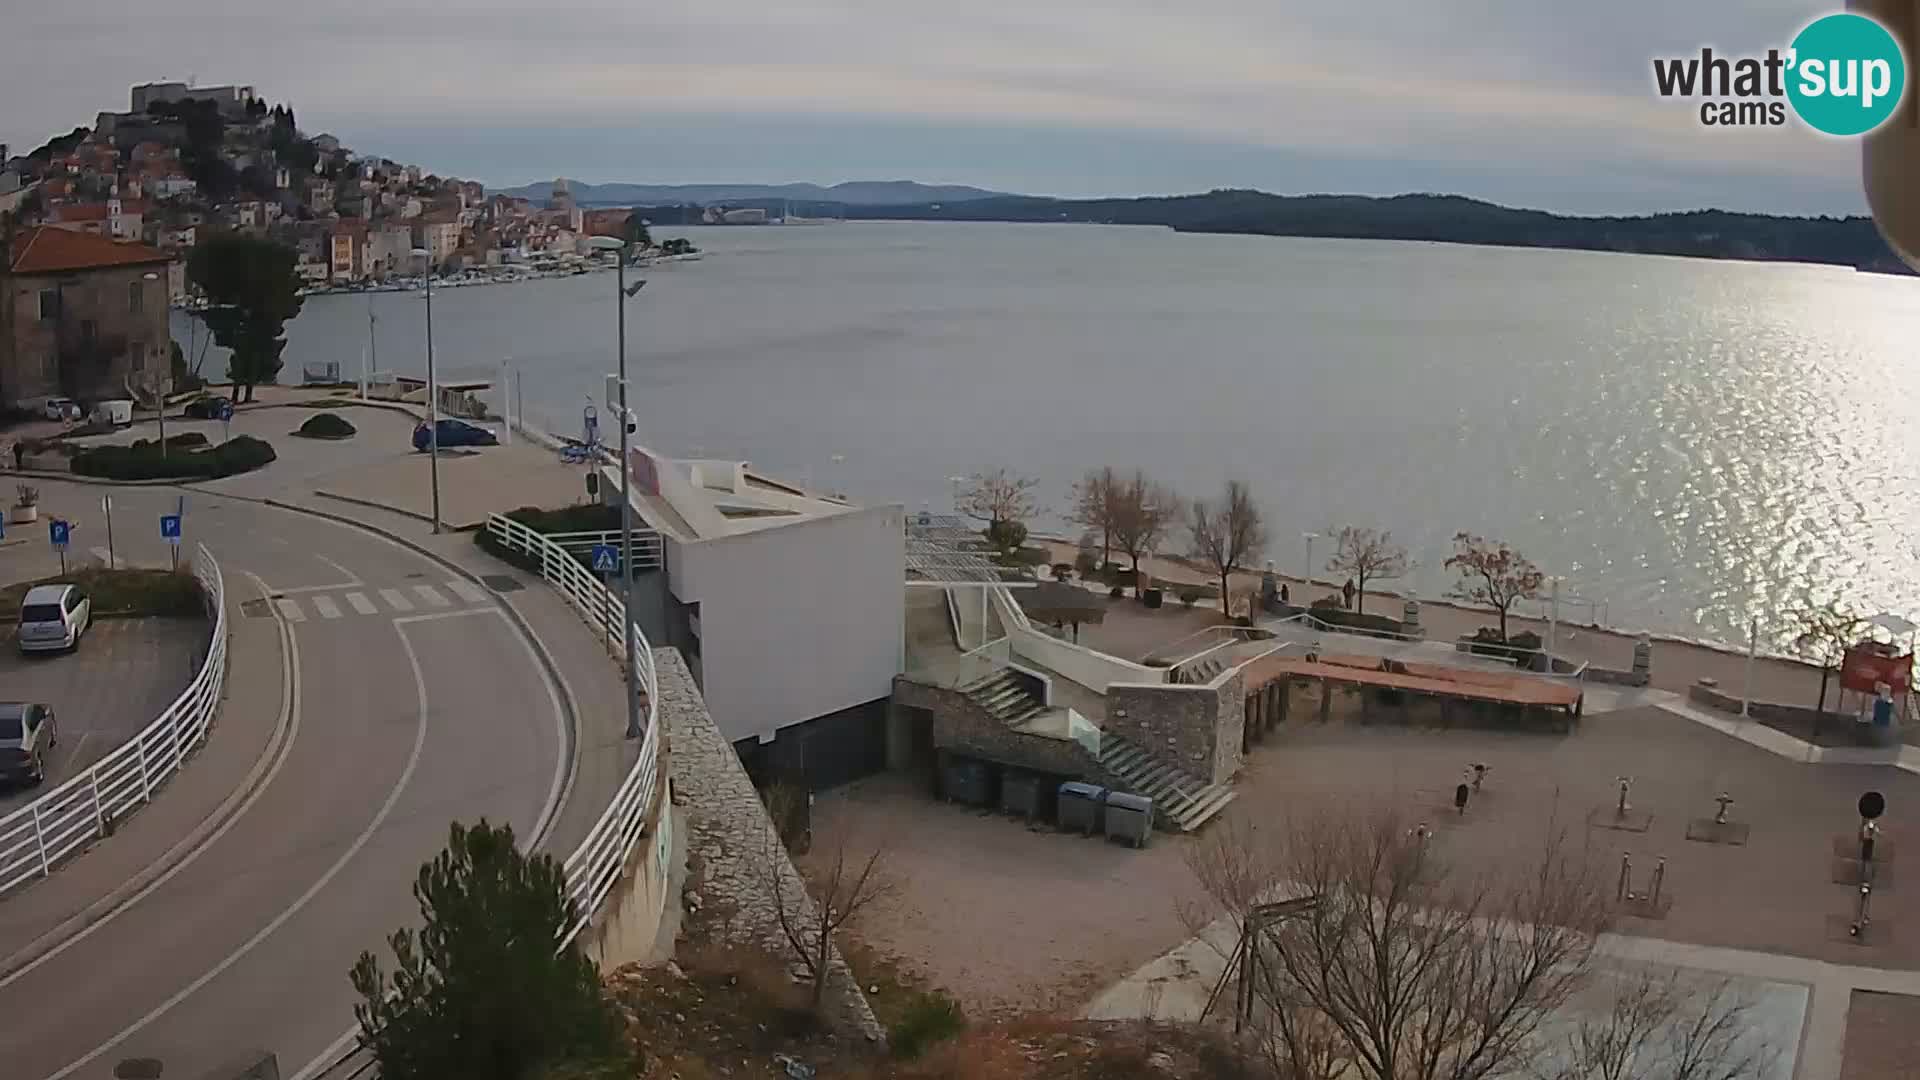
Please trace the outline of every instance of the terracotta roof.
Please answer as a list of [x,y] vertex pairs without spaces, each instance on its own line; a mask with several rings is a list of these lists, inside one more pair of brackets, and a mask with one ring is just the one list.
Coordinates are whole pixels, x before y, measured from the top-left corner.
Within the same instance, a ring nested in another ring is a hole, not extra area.
[[42,226],[29,231],[17,245],[12,270],[14,274],[43,274],[155,263],[164,264],[172,259],[167,253],[141,244],[116,242],[105,237],[47,226]]
[[109,208],[104,204],[81,204],[59,207],[54,213],[54,217],[61,222],[74,222],[105,221],[109,216]]

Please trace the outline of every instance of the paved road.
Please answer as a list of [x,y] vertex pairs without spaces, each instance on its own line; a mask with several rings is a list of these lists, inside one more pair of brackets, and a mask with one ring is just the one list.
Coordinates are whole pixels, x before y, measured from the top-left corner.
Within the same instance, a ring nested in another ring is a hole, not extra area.
[[[65,947],[0,981],[0,1072],[8,1077],[109,1078],[117,1062],[134,1057],[160,1058],[168,1076],[197,1077],[255,1046],[278,1054],[282,1075],[292,1076],[336,1042],[352,1023],[347,969],[361,949],[378,948],[386,932],[418,919],[408,890],[418,865],[441,847],[449,821],[487,817],[531,838],[549,817],[567,780],[567,738],[558,697],[528,645],[487,595],[410,550],[352,529],[210,493],[189,496],[188,538],[207,542],[232,582],[253,574],[277,597],[273,606],[254,604],[244,618],[277,619],[290,641],[290,740],[253,801],[179,868]],[[115,520],[154,519],[176,494],[165,490],[116,490]],[[44,483],[42,504],[97,499],[97,489]],[[134,558],[165,554],[154,527],[151,538],[128,540]]]

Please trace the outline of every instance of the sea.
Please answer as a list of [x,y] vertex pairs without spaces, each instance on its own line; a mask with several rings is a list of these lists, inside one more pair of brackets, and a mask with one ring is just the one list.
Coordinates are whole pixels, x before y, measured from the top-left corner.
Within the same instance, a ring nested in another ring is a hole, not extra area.
[[[858,499],[946,511],[958,476],[1002,466],[1039,478],[1040,526],[1062,530],[1072,483],[1090,468],[1142,469],[1186,496],[1212,496],[1232,477],[1249,482],[1269,522],[1266,556],[1284,573],[1324,572],[1329,533],[1346,523],[1391,530],[1417,563],[1410,576],[1386,586],[1437,599],[1455,585],[1443,564],[1459,531],[1505,541],[1561,580],[1560,618],[1744,646],[1755,624],[1764,649],[1785,648],[1803,610],[1829,601],[1920,618],[1920,281],[1831,267],[1399,242],[1183,234],[1156,227],[951,223],[843,223],[661,230],[693,239],[706,258],[652,269],[627,308],[627,358],[641,442],[669,455],[733,458]],[[440,378],[490,379],[551,429],[577,433],[617,364],[615,277],[601,273],[518,284],[435,290],[433,335]],[[310,367],[425,372],[426,305],[419,294],[314,296],[290,328],[284,382]]]

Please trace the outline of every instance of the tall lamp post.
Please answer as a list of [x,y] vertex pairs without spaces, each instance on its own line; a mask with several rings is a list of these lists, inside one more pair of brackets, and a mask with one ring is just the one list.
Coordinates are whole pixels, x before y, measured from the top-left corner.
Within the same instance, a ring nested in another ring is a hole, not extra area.
[[425,282],[427,395],[429,402],[429,443],[432,531],[436,534],[441,532],[440,492],[438,480],[438,408],[433,339],[432,292],[432,253],[426,248],[413,248],[411,254],[425,263],[423,277]]
[[630,290],[624,278],[631,244],[616,237],[596,236],[588,241],[594,250],[616,252],[616,271],[618,416],[620,432],[622,595],[624,645],[629,684],[627,695],[627,738],[636,738],[642,735],[638,704],[638,680],[634,634],[631,475],[629,456],[631,417],[629,409],[626,358],[625,303],[645,286],[645,279],[636,281]]
[[1311,583],[1313,562],[1312,557],[1313,544],[1320,534],[1313,532],[1303,532],[1302,537],[1305,542],[1305,567],[1302,580],[1303,589],[1301,605],[1306,607],[1305,589]]

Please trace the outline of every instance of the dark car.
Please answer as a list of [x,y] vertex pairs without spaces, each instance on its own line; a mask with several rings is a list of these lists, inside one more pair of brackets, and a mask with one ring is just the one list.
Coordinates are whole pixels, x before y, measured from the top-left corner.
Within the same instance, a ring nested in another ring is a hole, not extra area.
[[231,399],[221,396],[210,396],[194,400],[186,405],[183,411],[186,418],[210,420],[218,419],[223,412],[232,407]]
[[[437,436],[439,448],[470,447],[489,447],[498,445],[498,439],[493,433],[485,429],[458,419],[444,418],[438,421]],[[412,443],[416,451],[427,451],[433,438],[429,425],[424,421],[414,428]]]
[[45,779],[47,755],[56,741],[57,731],[53,710],[47,705],[15,702],[0,702],[0,779],[37,785]]

